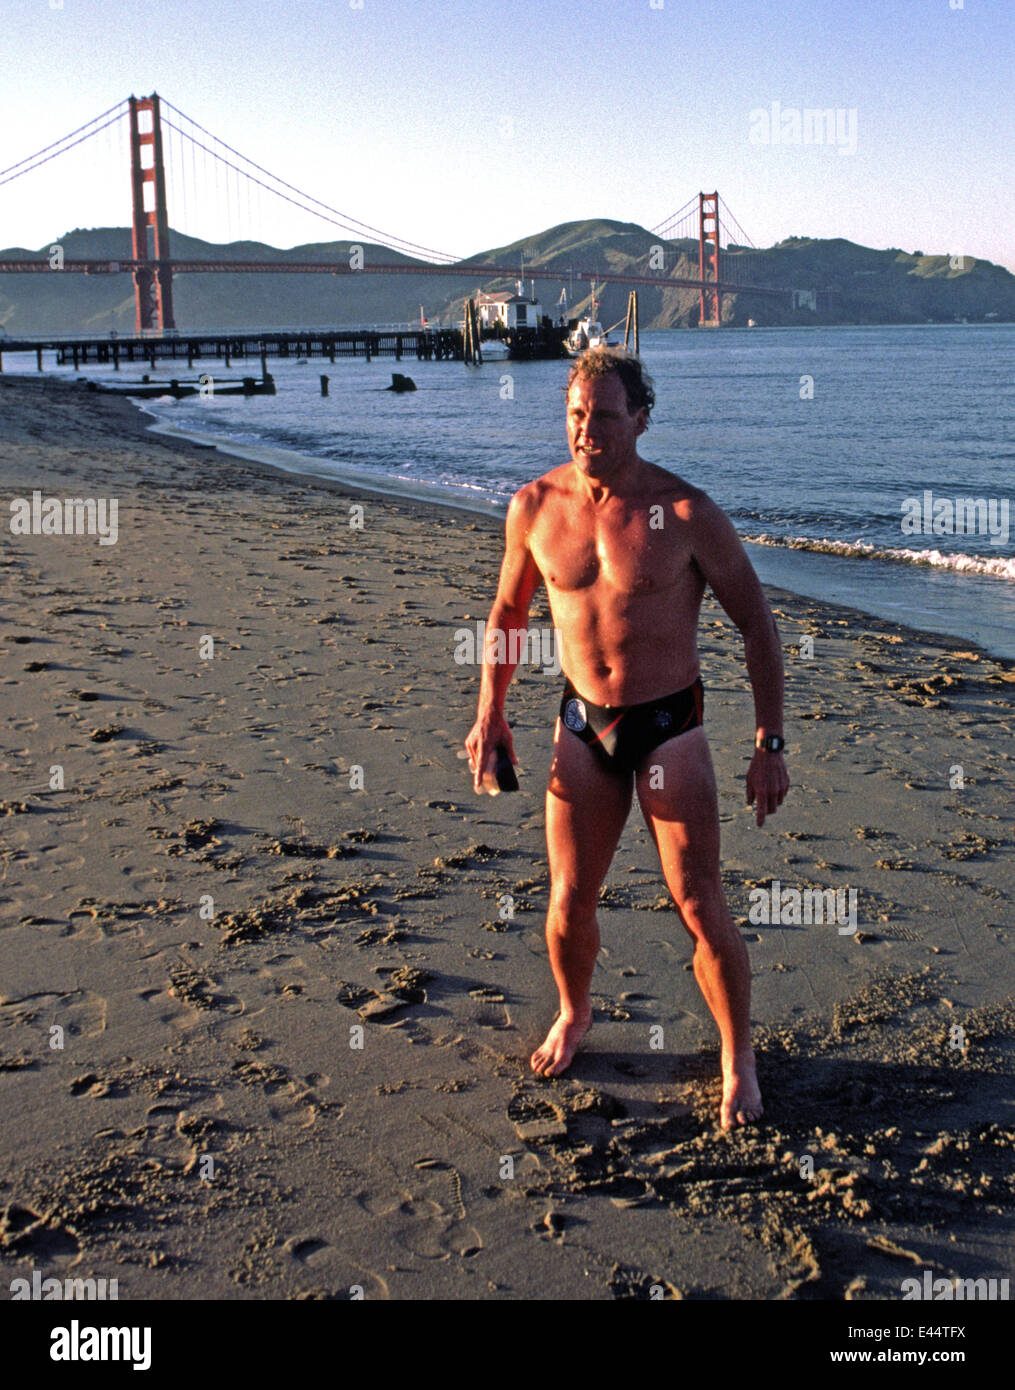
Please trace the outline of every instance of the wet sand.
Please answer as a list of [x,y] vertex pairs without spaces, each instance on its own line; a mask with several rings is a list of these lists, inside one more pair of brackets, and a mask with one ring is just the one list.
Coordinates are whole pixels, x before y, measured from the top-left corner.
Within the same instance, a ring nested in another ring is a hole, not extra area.
[[[284,475],[146,429],[134,406],[57,382],[0,378],[4,590],[0,1056],[0,1299],[17,1276],[117,1277],[120,1299],[410,1298],[587,1299],[664,1296],[691,1299],[899,1299],[907,1277],[1010,1278],[1015,1185],[1012,837],[1014,670],[974,649],[770,589],[787,656],[790,799],[760,831],[742,800],[754,721],[738,635],[711,599],[701,617],[707,725],[719,781],[726,891],[749,946],[765,1123],[749,1133],[718,1130],[718,1039],[690,972],[690,944],[665,893],[647,832],[634,812],[604,890],[593,1032],[566,1078],[539,1082],[526,1065],[555,1011],[542,931],[548,891],[541,807],[561,678],[522,667],[507,705],[524,771],[519,795],[477,799],[458,751],[474,715],[478,670],[455,661],[456,632],[485,618],[497,578],[500,526],[472,515]],[[35,491],[62,497],[117,497],[119,538],[9,534],[7,503]],[[751,892],[775,880],[785,889],[857,889],[856,926],[750,921]],[[541,595],[530,623],[550,626]]]

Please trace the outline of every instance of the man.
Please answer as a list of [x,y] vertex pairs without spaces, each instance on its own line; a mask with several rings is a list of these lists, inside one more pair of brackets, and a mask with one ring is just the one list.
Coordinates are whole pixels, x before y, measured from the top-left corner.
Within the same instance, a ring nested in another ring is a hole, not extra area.
[[705,729],[696,635],[702,593],[708,584],[743,636],[756,716],[755,750],[747,775],[747,801],[755,805],[758,826],[781,805],[789,785],[782,752],[782,656],[777,628],[756,576],[729,518],[701,490],[637,455],[637,440],[647,427],[655,394],[639,360],[615,348],[589,349],[573,364],[567,392],[567,430],[572,460],[521,488],[508,507],[505,551],[497,594],[490,616],[477,719],[465,742],[477,792],[492,787],[498,744],[517,762],[502,704],[515,666],[494,660],[489,646],[498,630],[507,633],[507,651],[521,650],[509,633],[526,629],[531,595],[545,581],[567,682],[558,717],[546,804],[546,827],[551,883],[546,932],[550,961],[560,998],[560,1014],[530,1062],[534,1072],[549,1077],[564,1072],[591,1023],[590,985],[600,942],[595,907],[629,811],[634,788],[682,922],[694,941],[694,975],[719,1028],[722,1050],[721,1126],[750,1123],[763,1114],[749,1025],[750,974],[746,947],[729,914],[720,879],[718,803]]

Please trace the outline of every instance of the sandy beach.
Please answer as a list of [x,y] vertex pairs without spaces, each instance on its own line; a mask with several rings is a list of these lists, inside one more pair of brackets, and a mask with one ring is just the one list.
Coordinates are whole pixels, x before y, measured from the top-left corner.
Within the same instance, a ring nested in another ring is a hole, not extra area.
[[[633,812],[603,894],[593,1033],[566,1078],[537,1081],[526,1063],[556,1010],[542,932],[547,893],[542,801],[561,678],[532,666],[520,668],[507,704],[522,765],[520,794],[478,799],[458,752],[474,716],[479,669],[455,658],[456,634],[485,619],[497,580],[501,526],[478,516],[282,474],[147,428],[132,404],[54,381],[0,377],[4,592],[0,924],[0,1300],[18,1277],[117,1278],[120,1300],[159,1299],[623,1299],[901,1299],[907,1278],[1011,1278],[1015,1187],[1012,809],[1015,670],[974,648],[770,589],[786,653],[789,800],[760,831],[743,799],[754,719],[738,633],[710,597],[700,627],[707,725],[719,782],[725,888],[750,950],[759,1073],[768,1113],[756,1131],[720,1132],[717,1035],[690,971],[690,943],[667,897],[647,830]],[[10,534],[10,502],[42,496],[118,499],[116,544],[86,535]],[[784,890],[856,890],[854,931],[829,922],[750,920],[773,880]],[[542,593],[530,623],[550,626]]]

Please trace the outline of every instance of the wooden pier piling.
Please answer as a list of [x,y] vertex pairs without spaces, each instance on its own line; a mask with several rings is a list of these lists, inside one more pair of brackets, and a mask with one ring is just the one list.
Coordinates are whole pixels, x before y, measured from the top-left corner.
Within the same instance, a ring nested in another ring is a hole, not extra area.
[[[638,297],[637,290],[632,289],[629,294],[625,324],[624,345],[625,350],[632,350],[636,356],[639,352]],[[633,338],[633,348],[629,345]]]
[[[261,379],[267,375],[268,359],[297,360],[327,359],[328,364],[350,357],[372,361],[377,358],[439,362],[462,361],[477,365],[483,361],[481,328],[477,305],[473,299],[471,310],[466,306],[464,328],[396,326],[375,328],[329,329],[316,332],[277,330],[225,336],[216,333],[182,332],[155,337],[129,336],[85,338],[77,335],[60,338],[18,340],[11,337],[3,338],[3,351],[34,354],[38,371],[43,372],[42,354],[51,349],[59,366],[86,369],[97,361],[118,371],[120,362],[145,364],[154,376],[161,361],[178,360],[191,372],[206,360],[222,360],[229,369],[236,358],[260,357]],[[512,360],[562,356],[566,329],[544,327],[514,331],[506,336]],[[637,306],[629,306],[628,341],[638,342]]]

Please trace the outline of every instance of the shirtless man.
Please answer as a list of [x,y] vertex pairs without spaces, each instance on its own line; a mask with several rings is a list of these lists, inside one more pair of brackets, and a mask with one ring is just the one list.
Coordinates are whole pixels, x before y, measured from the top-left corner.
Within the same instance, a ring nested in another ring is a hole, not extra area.
[[560,998],[560,1014],[530,1061],[533,1071],[547,1077],[564,1072],[591,1023],[590,987],[599,945],[597,899],[636,793],[681,920],[694,942],[693,970],[721,1037],[723,1090],[720,1119],[723,1128],[754,1121],[763,1114],[749,1024],[750,972],[746,947],[730,916],[720,880],[717,788],[703,726],[696,633],[702,596],[707,583],[743,636],[755,710],[755,750],[745,781],[759,827],[782,803],[789,784],[782,752],[783,657],[774,619],[731,521],[703,491],[638,456],[637,440],[647,427],[655,395],[639,361],[616,349],[595,348],[582,355],[572,366],[567,398],[567,430],[572,460],[518,490],[507,511],[505,556],[490,617],[477,719],[465,742],[477,792],[492,787],[497,745],[504,745],[517,763],[502,704],[515,667],[492,654],[495,631],[507,633],[506,651],[524,649],[509,633],[526,630],[531,597],[541,581],[547,586],[566,684],[558,718],[546,803],[546,827],[551,883],[546,932],[550,962]]

